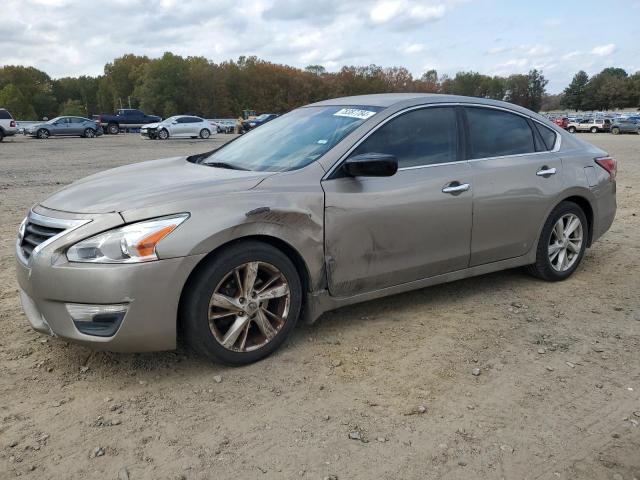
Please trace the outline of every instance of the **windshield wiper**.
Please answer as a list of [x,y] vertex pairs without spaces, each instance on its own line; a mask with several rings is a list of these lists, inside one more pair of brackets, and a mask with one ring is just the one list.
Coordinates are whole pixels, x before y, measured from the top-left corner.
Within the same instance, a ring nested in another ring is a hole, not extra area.
[[249,169],[223,162],[205,162],[202,164],[209,166],[218,168],[222,168],[236,170],[249,171]]

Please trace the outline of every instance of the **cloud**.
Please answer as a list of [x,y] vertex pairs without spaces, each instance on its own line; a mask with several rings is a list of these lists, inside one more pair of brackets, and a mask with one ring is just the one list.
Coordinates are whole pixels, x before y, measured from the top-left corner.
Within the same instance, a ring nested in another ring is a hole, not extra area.
[[420,53],[425,51],[427,47],[424,44],[420,43],[414,43],[412,44],[405,44],[402,48],[401,50],[406,54],[415,54]]
[[590,53],[597,56],[606,56],[610,55],[616,51],[616,45],[612,43],[604,45],[598,46],[597,46],[592,49]]
[[407,0],[383,0],[376,3],[369,13],[370,20],[375,25],[390,25],[396,27],[410,26],[420,25],[429,22],[435,21],[443,18],[447,10],[447,6],[443,3],[429,5],[425,5],[420,2],[411,2]]

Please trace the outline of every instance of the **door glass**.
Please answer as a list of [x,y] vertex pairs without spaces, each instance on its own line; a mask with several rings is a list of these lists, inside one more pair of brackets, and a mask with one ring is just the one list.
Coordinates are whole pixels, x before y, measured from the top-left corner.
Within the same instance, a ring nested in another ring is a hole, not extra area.
[[475,159],[510,155],[531,153],[535,152],[534,138],[533,133],[526,119],[518,115],[495,109],[473,107],[465,108],[467,115],[471,158]]
[[389,121],[372,134],[352,152],[351,156],[367,153],[380,153],[393,155],[397,158],[399,168],[429,165],[457,161],[457,130],[456,113],[453,107],[432,107],[407,112]]

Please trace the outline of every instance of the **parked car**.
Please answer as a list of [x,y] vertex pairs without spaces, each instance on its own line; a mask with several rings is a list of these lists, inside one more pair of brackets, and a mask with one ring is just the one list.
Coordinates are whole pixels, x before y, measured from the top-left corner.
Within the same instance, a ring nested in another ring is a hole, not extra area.
[[254,119],[242,121],[242,128],[243,132],[247,132],[270,121],[274,119],[279,116],[276,114],[262,114]]
[[593,133],[609,131],[611,126],[611,119],[594,119],[581,119],[574,121],[568,123],[566,128],[570,133],[583,132],[587,131]]
[[96,117],[98,122],[108,134],[118,134],[120,129],[139,128],[146,124],[161,121],[161,117],[153,115],[148,115],[141,111],[136,109],[119,109],[115,115],[108,115],[102,114]]
[[640,134],[640,116],[631,116],[633,117],[622,118],[618,118],[613,120],[611,126],[611,133],[615,134],[626,133],[636,133]]
[[210,123],[215,126],[218,133],[224,133],[228,134],[230,133],[234,133],[236,124],[236,120],[227,120],[221,119],[223,120],[215,120]]
[[171,137],[182,138],[199,138],[206,139],[210,137],[213,128],[212,124],[208,121],[199,117],[184,115],[179,115],[168,118],[162,122],[146,124],[141,127],[140,134],[144,137],[165,140]]
[[82,344],[111,351],[141,351],[173,349],[179,332],[195,350],[216,361],[234,365],[257,361],[280,347],[299,319],[311,323],[329,309],[503,269],[525,266],[528,272],[546,281],[565,281],[576,271],[587,249],[609,229],[616,212],[616,161],[605,152],[558,128],[544,117],[510,103],[470,97],[405,93],[368,95],[327,100],[294,110],[215,150],[197,155],[137,163],[96,174],[62,189],[32,208],[20,226],[16,249],[18,282],[24,310],[34,329]]
[[552,121],[561,128],[567,128],[569,123],[569,119],[566,117],[557,117],[552,119]]
[[7,110],[3,108],[0,108],[0,142],[7,136],[12,136],[16,134],[17,130],[16,122],[15,121]]
[[102,130],[96,122],[87,118],[71,116],[60,116],[52,119],[46,122],[31,125],[24,129],[24,135],[45,139],[51,136],[79,136],[87,138],[93,138],[102,134]]

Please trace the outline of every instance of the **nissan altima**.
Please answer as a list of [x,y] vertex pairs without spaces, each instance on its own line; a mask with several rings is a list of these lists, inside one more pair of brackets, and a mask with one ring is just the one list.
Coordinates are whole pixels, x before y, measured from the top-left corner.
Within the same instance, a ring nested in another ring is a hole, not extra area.
[[211,152],[134,164],[96,174],[67,186],[32,208],[20,226],[16,247],[18,281],[25,314],[35,330],[92,347],[117,351],[148,351],[174,348],[179,334],[199,353],[215,361],[235,365],[257,361],[280,347],[299,320],[313,322],[324,312],[350,304],[517,266],[545,281],[566,281],[578,268],[586,250],[608,230],[616,213],[616,161],[603,151],[567,133],[543,117],[513,104],[475,98],[422,94],[382,94],[333,99],[298,108]]

